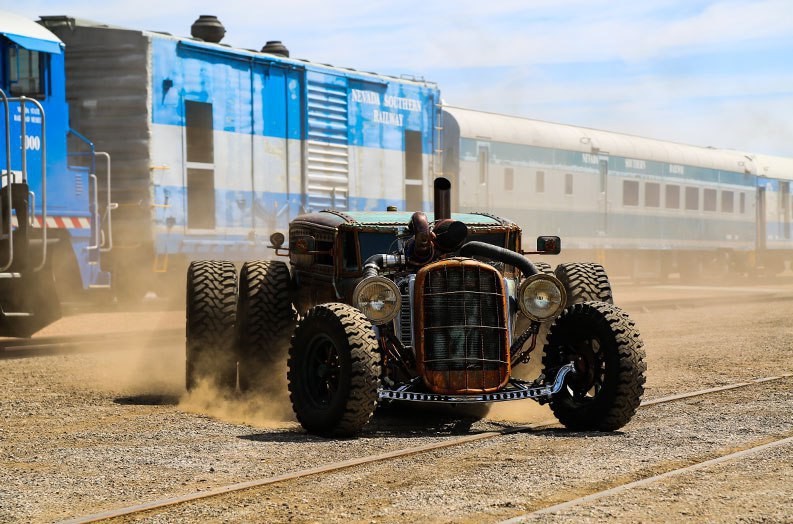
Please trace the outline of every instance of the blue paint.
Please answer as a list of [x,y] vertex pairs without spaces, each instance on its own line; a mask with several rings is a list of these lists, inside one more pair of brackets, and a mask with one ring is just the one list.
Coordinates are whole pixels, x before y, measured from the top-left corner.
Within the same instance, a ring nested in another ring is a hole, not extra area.
[[[423,151],[432,151],[433,130],[439,91],[435,86],[410,83],[392,77],[372,75],[235,49],[219,49],[213,46],[151,35],[152,62],[153,123],[177,126],[184,126],[184,100],[213,103],[213,126],[214,130],[279,138],[306,139],[312,128],[318,134],[313,138],[333,143],[400,151],[404,150],[404,131],[421,131]],[[340,96],[347,107],[339,106],[338,119],[329,119],[317,114],[316,105],[335,100]],[[303,122],[302,131],[296,126],[288,126],[286,122]]]
[[[518,144],[485,141],[468,138],[460,138],[460,161],[478,162],[478,146],[486,142],[490,150],[490,163],[495,164],[500,163],[529,166],[566,168],[581,171],[598,173],[599,165],[585,162],[582,152]],[[617,156],[607,156],[610,176],[632,177],[638,175],[648,175],[667,178],[671,180],[706,182],[752,187],[756,184],[756,177],[742,173],[685,165],[683,174],[670,172],[670,164],[649,160],[642,160],[645,167],[639,168],[628,164],[635,160]],[[775,181],[769,181],[773,185]]]

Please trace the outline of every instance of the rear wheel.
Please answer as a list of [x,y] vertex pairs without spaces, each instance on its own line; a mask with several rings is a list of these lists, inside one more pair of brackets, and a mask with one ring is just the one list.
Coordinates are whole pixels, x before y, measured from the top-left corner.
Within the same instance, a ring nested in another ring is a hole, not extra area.
[[288,369],[288,387],[293,408],[298,420],[307,431],[324,436],[355,436],[370,419],[377,404],[379,383],[382,372],[378,341],[370,323],[360,311],[346,304],[332,303],[314,306],[297,325],[289,352]]
[[586,430],[614,431],[628,423],[640,404],[646,372],[645,355],[641,338],[633,322],[625,312],[615,306],[597,302],[588,302],[569,306],[550,328],[543,361],[545,377],[549,380],[555,377],[561,367],[571,362],[575,364],[575,373],[568,376],[562,390],[551,398],[550,407],[559,421],[570,430]]
[[568,304],[573,304],[590,301],[596,301],[614,304],[611,286],[605,270],[602,265],[595,263],[564,263],[557,266],[554,273],[567,289]]
[[186,385],[188,390],[194,389],[201,380],[209,380],[213,385],[225,388],[234,388],[236,384],[236,371],[237,357],[235,333],[237,290],[237,280],[236,269],[231,262],[221,261],[195,261],[190,264],[187,274],[186,315]]
[[272,365],[283,361],[287,352],[289,339],[293,331],[296,315],[291,301],[290,290],[290,274],[287,265],[279,261],[251,261],[243,264],[240,275],[237,316],[240,364],[240,385],[243,390],[257,385],[264,386],[268,379],[264,374],[268,371],[272,371]]

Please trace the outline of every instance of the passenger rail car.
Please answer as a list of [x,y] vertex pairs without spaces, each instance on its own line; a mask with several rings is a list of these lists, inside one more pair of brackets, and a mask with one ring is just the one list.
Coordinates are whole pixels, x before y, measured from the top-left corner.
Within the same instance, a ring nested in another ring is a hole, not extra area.
[[208,256],[238,261],[271,255],[264,247],[270,234],[300,213],[326,208],[368,210],[394,205],[421,208],[430,198],[429,185],[433,177],[432,152],[436,149],[439,90],[432,82],[368,73],[290,58],[283,44],[270,42],[260,51],[232,48],[219,42],[224,31],[215,17],[202,17],[194,24],[192,38],[104,25],[53,15],[40,21],[66,43],[67,88],[74,124],[95,138],[97,147],[110,152],[113,160],[112,193],[113,250],[102,259],[103,267],[113,271],[117,291],[136,293],[146,290],[145,277],[160,273],[181,276],[187,260]]
[[790,181],[793,177],[793,160],[711,148],[691,146],[628,135],[445,106],[442,117],[444,173],[459,188],[455,210],[462,212],[486,209],[512,218],[529,233],[556,234],[566,239],[565,252],[574,258],[594,257],[615,274],[659,277],[678,270],[684,277],[732,271],[747,271],[759,265],[778,273],[792,253]]

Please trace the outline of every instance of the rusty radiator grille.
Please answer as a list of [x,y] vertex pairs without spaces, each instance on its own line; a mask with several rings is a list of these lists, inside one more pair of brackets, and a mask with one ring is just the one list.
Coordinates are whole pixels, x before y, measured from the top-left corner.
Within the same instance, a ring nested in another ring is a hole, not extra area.
[[450,260],[429,266],[418,284],[420,296],[416,305],[420,304],[419,327],[421,352],[420,359],[426,384],[438,391],[486,391],[496,389],[506,380],[508,373],[508,356],[505,305],[505,293],[501,275],[491,267],[474,261]]

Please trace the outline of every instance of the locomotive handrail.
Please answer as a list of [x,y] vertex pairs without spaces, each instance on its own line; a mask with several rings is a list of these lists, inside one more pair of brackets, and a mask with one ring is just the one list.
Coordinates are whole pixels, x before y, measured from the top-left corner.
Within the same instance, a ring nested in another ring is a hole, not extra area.
[[[40,264],[33,269],[34,272],[39,272],[45,266],[47,257],[47,242],[48,236],[47,217],[46,154],[47,150],[46,137],[46,117],[44,109],[41,103],[36,99],[24,97],[20,97],[22,112],[22,119],[23,139],[24,141],[25,117],[24,112],[25,103],[29,101],[33,103],[39,109],[41,117],[41,159],[42,163],[41,170],[41,189],[42,201],[41,210],[42,216],[41,220],[42,238],[42,256]],[[27,181],[26,167],[23,167],[23,181]],[[23,162],[26,162],[26,155],[23,153]],[[23,141],[23,152],[27,149]]]
[[89,245],[85,249],[90,251],[99,249],[100,245],[98,202],[98,181],[97,176],[93,173],[89,173],[89,184],[93,183],[93,188],[92,209],[91,213],[94,223],[93,245]]
[[11,169],[10,130],[9,102],[18,102],[20,106],[21,167],[22,182],[27,184],[27,147],[26,124],[26,105],[29,101],[38,108],[41,116],[41,159],[42,211],[42,262],[32,270],[36,272],[41,270],[46,263],[47,249],[47,227],[46,188],[46,116],[42,104],[36,99],[23,96],[16,98],[8,98],[2,90],[0,91],[6,115],[5,121],[6,131],[7,179],[7,201],[9,216],[8,236],[9,244],[9,255],[7,263],[0,267],[0,272],[5,272],[13,263],[14,256],[13,247],[13,227],[11,217],[13,206],[13,181]]
[[116,203],[111,202],[111,158],[109,153],[105,152],[95,152],[95,156],[100,156],[106,160],[106,175],[107,179],[106,196],[106,206],[105,211],[107,218],[107,247],[100,247],[100,252],[110,252],[113,247],[112,222],[112,211],[118,207]]
[[9,100],[4,91],[0,88],[0,95],[4,108],[5,119],[4,117],[6,161],[6,167],[5,176],[7,177],[8,223],[8,239],[9,249],[7,262],[0,268],[0,272],[4,272],[8,270],[12,264],[14,256],[13,247],[13,227],[11,213],[13,205],[12,197],[11,162],[10,119],[10,111]]

